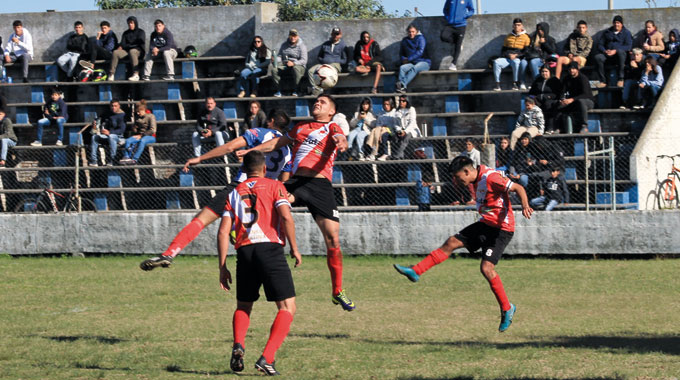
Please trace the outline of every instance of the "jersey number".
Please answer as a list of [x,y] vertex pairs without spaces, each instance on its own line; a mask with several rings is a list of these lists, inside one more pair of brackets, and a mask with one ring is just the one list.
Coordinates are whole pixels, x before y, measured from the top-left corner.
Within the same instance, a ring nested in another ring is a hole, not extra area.
[[271,167],[269,166],[266,167],[267,172],[272,172],[274,173],[278,171],[285,156],[282,150],[280,149],[274,152],[273,152],[268,155],[268,161],[271,163]]
[[249,228],[257,222],[259,215],[256,209],[256,205],[257,197],[255,194],[249,193],[242,196],[243,201],[247,200],[250,201],[250,206],[245,205],[244,212],[251,215],[250,222],[246,223],[244,221],[243,225],[245,228]]

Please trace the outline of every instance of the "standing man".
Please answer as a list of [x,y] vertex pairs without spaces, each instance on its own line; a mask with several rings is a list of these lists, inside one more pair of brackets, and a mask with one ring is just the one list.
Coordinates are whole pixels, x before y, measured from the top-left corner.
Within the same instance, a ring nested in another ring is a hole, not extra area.
[[298,96],[297,92],[301,81],[305,72],[307,61],[307,47],[300,38],[297,29],[290,29],[288,38],[280,47],[278,55],[280,58],[282,66],[276,67],[273,71],[272,76],[275,92],[274,97],[281,97],[280,84],[282,75],[293,78],[292,96]]
[[331,120],[337,112],[336,103],[332,97],[326,94],[318,96],[312,110],[313,122],[299,122],[284,136],[276,138],[249,150],[236,152],[241,157],[251,150],[270,152],[293,143],[293,157],[292,178],[285,184],[294,205],[307,206],[322,233],[327,249],[327,264],[331,275],[332,291],[332,303],[341,305],[344,310],[351,311],[355,309],[355,305],[346,295],[342,285],[342,256],[339,238],[339,215],[331,182],[334,161],[338,150],[343,153],[347,148],[347,141],[341,128]]
[[316,85],[314,79],[314,74],[319,67],[324,64],[331,66],[339,73],[342,71],[342,65],[347,64],[346,46],[342,38],[342,33],[339,27],[334,27],[331,32],[330,39],[322,44],[318,54],[318,64],[311,67],[308,71],[308,76],[309,82],[312,88],[312,96],[317,96],[323,93],[324,89]]
[[144,67],[144,73],[142,79],[146,81],[150,80],[153,65],[155,60],[162,58],[164,60],[166,67],[166,75],[161,78],[164,80],[174,80],[174,60],[177,56],[177,48],[172,34],[169,29],[166,28],[163,21],[157,18],[154,23],[155,32],[151,32],[149,49],[150,49],[145,58]]
[[195,157],[201,156],[201,141],[205,139],[213,138],[217,146],[222,146],[229,139],[229,135],[226,131],[227,127],[227,120],[225,114],[220,108],[216,107],[216,100],[212,97],[206,97],[205,106],[199,115],[197,120],[196,129],[192,135],[192,142]]
[[457,70],[457,62],[462,48],[468,17],[474,15],[475,11],[472,0],[446,0],[443,11],[447,24],[442,30],[440,37],[442,41],[451,44],[451,50],[452,62],[448,68],[450,70]]
[[101,125],[96,125],[99,133],[92,135],[91,146],[91,150],[89,166],[98,166],[97,155],[99,144],[107,141],[109,145],[109,152],[110,156],[106,166],[112,166],[116,156],[118,145],[123,139],[126,128],[125,117],[125,113],[121,108],[119,100],[114,99],[110,101],[110,112],[106,113],[100,120]]
[[145,31],[139,28],[136,17],[132,16],[127,18],[128,29],[123,33],[118,47],[113,51],[112,56],[111,65],[109,71],[108,80],[113,82],[118,62],[119,60],[129,56],[130,60],[132,75],[127,79],[131,81],[137,81],[140,79],[139,72],[139,59],[144,56],[145,35]]
[[108,61],[112,59],[113,51],[118,46],[118,40],[116,34],[111,29],[110,23],[107,21],[102,21],[100,24],[100,32],[97,33],[94,44],[90,43],[89,57],[89,61],[85,60],[82,60],[78,63],[82,66],[90,69],[94,69],[95,62],[98,57]]
[[453,182],[465,187],[472,184],[475,190],[477,210],[481,216],[479,221],[466,227],[454,236],[450,236],[441,247],[433,251],[424,259],[416,265],[408,267],[393,265],[396,270],[413,282],[417,282],[422,274],[432,267],[445,261],[455,249],[465,247],[472,253],[482,248],[482,259],[480,267],[483,276],[487,279],[501,309],[501,319],[499,327],[500,332],[507,330],[512,322],[517,307],[509,302],[499,275],[494,270],[503,253],[505,248],[511,240],[514,233],[515,223],[509,195],[510,192],[516,192],[522,202],[522,215],[529,220],[534,210],[529,205],[526,193],[523,187],[514,183],[497,171],[482,165],[476,168],[469,157],[459,156],[452,161],[449,170],[453,177]]
[[624,72],[625,64],[628,54],[632,47],[632,35],[630,31],[624,27],[622,16],[616,15],[613,19],[613,25],[603,33],[598,42],[597,48],[598,52],[594,57],[597,64],[597,71],[600,82],[596,87],[602,88],[607,86],[607,80],[604,67],[606,62],[612,63],[617,66],[617,87],[623,87],[624,83]]
[[23,82],[28,83],[28,73],[29,63],[33,58],[33,52],[32,37],[28,30],[23,28],[22,20],[14,20],[13,25],[14,33],[11,34],[4,50],[4,58],[6,63],[16,62],[20,61],[22,65]]
[[[237,307],[233,316],[233,333],[234,341],[230,363],[231,368],[235,373],[244,370],[245,339],[249,324],[253,304],[259,297],[259,290],[263,285],[267,300],[276,303],[278,313],[272,325],[269,338],[262,355],[255,364],[255,368],[269,376],[279,375],[275,368],[275,356],[276,352],[288,334],[296,310],[294,285],[291,273],[285,258],[283,247],[287,237],[296,268],[301,262],[301,257],[296,244],[294,221],[290,211],[291,206],[286,197],[286,190],[281,182],[265,177],[266,170],[265,157],[261,152],[253,151],[245,155],[243,165],[248,177],[229,194],[221,223],[220,232],[229,235],[229,231],[233,229],[236,233],[235,246],[237,253],[236,280],[237,284]],[[230,290],[231,275],[226,265],[227,249],[219,253],[220,285],[226,291]]]
[[66,73],[68,78],[72,78],[80,55],[85,54],[89,51],[89,46],[88,37],[84,32],[84,24],[80,21],[76,21],[74,24],[74,32],[68,37],[66,48],[67,52],[57,58],[57,65]]

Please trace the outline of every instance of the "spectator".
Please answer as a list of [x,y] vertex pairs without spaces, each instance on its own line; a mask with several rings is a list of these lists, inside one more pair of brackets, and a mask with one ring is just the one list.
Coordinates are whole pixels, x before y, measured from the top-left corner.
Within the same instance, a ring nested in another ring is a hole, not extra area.
[[481,163],[481,155],[479,150],[477,150],[474,142],[470,137],[465,140],[465,150],[459,155],[465,156],[471,159],[477,168]]
[[74,24],[74,32],[68,38],[66,47],[67,52],[61,55],[56,61],[58,66],[66,73],[68,78],[73,78],[75,69],[80,56],[87,53],[89,50],[88,36],[84,33],[84,24],[80,21],[76,21]]
[[496,157],[496,170],[507,171],[511,163],[512,151],[510,147],[510,141],[508,137],[502,137],[500,141],[499,146],[495,153]]
[[291,95],[296,97],[299,89],[300,83],[305,73],[307,61],[307,48],[296,29],[291,29],[287,40],[283,42],[279,50],[278,56],[281,61],[281,66],[277,66],[273,71],[272,77],[275,91],[274,97],[282,97],[280,84],[282,76],[289,77],[293,80]]
[[581,74],[577,63],[573,62],[569,66],[569,75],[565,76],[562,81],[562,93],[560,98],[560,102],[558,106],[558,118],[562,120],[570,113],[574,114],[575,118],[575,124],[580,128],[582,133],[587,132],[588,110],[593,109],[594,105],[593,97],[588,78],[585,75]]
[[0,109],[0,142],[1,146],[0,161],[0,167],[5,167],[7,158],[8,148],[16,146],[18,141],[16,136],[14,132],[12,121],[6,115],[4,109]]
[[140,70],[140,57],[144,57],[145,35],[145,31],[139,28],[136,16],[131,16],[127,18],[128,29],[123,33],[118,47],[113,51],[110,69],[108,79],[113,82],[119,60],[129,56],[132,75],[127,79],[130,81],[138,81],[140,78],[139,74]]
[[153,22],[155,30],[151,33],[150,38],[149,51],[146,55],[144,63],[144,71],[142,79],[146,81],[150,79],[154,61],[162,58],[166,66],[166,75],[161,78],[164,80],[174,80],[174,60],[177,56],[177,48],[172,33],[165,26],[162,20],[158,19]]
[[350,121],[350,127],[352,128],[348,136],[348,153],[351,159],[357,159],[361,161],[365,160],[364,152],[363,150],[365,141],[375,124],[376,120],[375,116],[372,112],[372,102],[370,98],[364,97],[358,107],[353,117]]
[[120,102],[115,99],[110,101],[110,111],[103,115],[100,120],[100,125],[96,125],[96,120],[94,127],[99,132],[92,135],[91,144],[91,148],[89,166],[98,166],[97,155],[99,144],[108,141],[110,158],[106,164],[108,166],[112,166],[116,156],[118,145],[124,142],[124,134],[126,130],[125,113],[121,108]]
[[559,98],[561,94],[561,83],[559,79],[552,77],[550,68],[545,64],[540,70],[540,74],[532,84],[528,95],[535,97],[536,105],[540,107],[543,113],[545,125],[545,134],[550,134],[554,133],[554,120],[557,107],[559,103]]
[[360,36],[360,38],[355,45],[353,59],[354,57],[355,71],[362,75],[367,75],[370,71],[375,70],[376,74],[371,93],[376,94],[377,92],[377,87],[380,79],[381,73],[384,69],[382,62],[382,53],[378,42],[371,38],[371,36],[368,31],[363,31]]
[[51,93],[51,97],[45,105],[43,109],[43,117],[38,121],[37,130],[37,139],[30,146],[42,146],[43,127],[57,125],[58,133],[56,144],[58,146],[63,145],[62,141],[63,137],[63,127],[68,118],[67,106],[61,96],[60,92],[56,89],[52,89]]
[[6,63],[15,62],[21,62],[22,68],[22,78],[24,83],[28,83],[28,75],[29,63],[33,58],[33,50],[32,37],[28,30],[24,28],[22,22],[19,20],[15,20],[12,25],[15,32],[11,34],[4,49],[4,58]]
[[468,18],[474,15],[475,11],[472,0],[446,0],[443,11],[446,20],[446,24],[442,30],[440,36],[442,41],[451,44],[451,51],[452,61],[448,69],[453,70],[457,69],[456,65],[462,48]]
[[680,32],[676,29],[672,29],[669,33],[668,38],[668,42],[665,44],[666,48],[660,55],[660,57],[658,61],[668,73],[670,73],[678,60],[678,56],[680,52]]
[[513,29],[511,33],[506,36],[501,52],[501,56],[493,61],[493,67],[495,82],[494,91],[501,91],[500,82],[501,71],[510,64],[513,72],[513,82],[512,89],[515,90],[521,89],[518,86],[519,77],[524,77],[524,71],[522,71],[521,60],[527,48],[531,42],[530,38],[524,30],[522,20],[516,17],[513,21]]
[[245,67],[241,72],[237,83],[237,87],[239,91],[237,97],[241,98],[247,95],[253,97],[257,97],[257,88],[261,76],[268,74],[268,68],[272,60],[272,52],[265,44],[261,36],[255,36],[252,43],[245,63]]
[[[549,35],[549,24],[546,22],[542,22],[536,25],[536,31],[530,35],[530,44],[527,49],[524,58],[519,65],[521,65],[520,72],[525,72],[527,64],[531,70],[531,82],[539,76],[539,68],[556,54],[557,50],[555,39]],[[521,83],[524,84],[525,75],[519,78]]]
[[[411,139],[411,134],[407,132],[402,125],[395,125],[393,130],[384,133],[381,137],[382,152],[386,152],[376,159],[383,162],[388,159],[393,160],[397,160],[404,159],[406,149]],[[389,141],[391,154],[387,155],[387,145]]]
[[407,36],[402,39],[400,46],[400,59],[401,65],[399,69],[398,81],[396,83],[396,91],[400,93],[405,92],[408,85],[416,76],[420,72],[425,71],[430,69],[431,62],[426,51],[426,39],[414,25],[410,24],[407,28]]
[[194,156],[197,157],[201,156],[201,141],[208,139],[213,139],[217,146],[224,145],[229,139],[229,135],[227,131],[227,122],[225,114],[220,108],[216,107],[216,100],[212,97],[207,97],[205,101],[205,107],[201,112],[197,120],[197,124],[192,135],[192,143],[194,150]]
[[529,133],[532,138],[538,135],[543,135],[545,127],[544,122],[544,117],[541,108],[536,105],[536,102],[533,98],[529,97],[525,99],[525,110],[521,113],[516,122],[515,128],[511,134],[510,146],[513,151],[518,139],[525,133]]
[[638,96],[638,104],[633,107],[637,109],[648,108],[654,108],[658,96],[664,83],[663,73],[661,68],[653,57],[647,57],[645,60],[645,67],[639,83],[639,88],[637,92]]
[[333,67],[339,74],[342,70],[342,66],[348,63],[345,44],[342,38],[342,33],[339,27],[334,27],[331,32],[330,39],[321,45],[317,58],[318,64],[311,67],[308,71],[308,79],[312,89],[312,96],[317,96],[323,93],[324,89],[316,85],[314,79],[314,74],[321,65],[327,65]]
[[551,211],[557,205],[565,202],[566,197],[565,193],[569,193],[565,182],[559,178],[561,169],[558,165],[552,168],[550,176],[542,181],[540,187],[540,196],[535,198],[531,199],[530,204],[534,209],[545,207],[545,211]]
[[583,68],[592,49],[593,43],[592,37],[588,33],[588,27],[585,20],[578,21],[576,29],[569,35],[564,48],[563,56],[558,58],[556,69],[556,77],[560,80],[562,73],[562,68],[568,65],[572,62],[577,62],[579,69]]
[[637,89],[645,67],[643,50],[637,47],[632,49],[630,61],[628,59],[624,72],[624,85],[622,93],[622,104],[619,108],[623,109],[632,108],[637,99]]
[[375,127],[372,129],[366,142],[371,149],[371,152],[367,158],[367,160],[375,160],[378,154],[383,155],[385,154],[380,154],[380,150],[383,146],[380,144],[383,134],[390,131],[400,124],[400,120],[397,116],[396,111],[395,102],[393,98],[389,97],[390,98],[384,98],[382,103],[383,113],[379,115],[375,123]]
[[255,128],[266,128],[267,117],[259,101],[251,100],[249,103],[248,111],[244,119],[244,130]]
[[604,67],[606,62],[615,64],[617,68],[617,87],[623,87],[625,62],[628,54],[632,47],[632,34],[623,26],[623,19],[620,15],[616,15],[613,19],[613,26],[606,30],[600,38],[597,47],[598,54],[594,56],[597,66],[597,71],[600,82],[597,87],[602,88],[607,86],[607,79]]
[[508,172],[508,177],[521,185],[526,189],[529,183],[529,175],[535,172],[535,159],[537,155],[534,147],[531,142],[531,135],[526,131],[520,138],[519,143],[514,150],[513,155],[512,163]]
[[411,135],[411,137],[421,137],[422,135],[417,123],[417,117],[415,107],[411,106],[411,105],[406,95],[401,95],[399,98],[399,103],[396,114],[400,121],[400,125],[404,128],[405,132]]
[[114,49],[118,46],[118,40],[116,34],[111,29],[109,21],[102,21],[100,24],[100,32],[98,32],[94,42],[89,44],[89,61],[83,59],[79,62],[81,66],[91,69],[94,69],[94,64],[98,57],[102,58],[107,61],[112,59]]
[[643,53],[647,56],[652,56],[656,59],[658,59],[660,55],[665,49],[662,33],[658,31],[654,21],[652,20],[647,20],[645,23],[645,31],[640,37],[636,44],[643,49]]
[[157,142],[155,137],[157,126],[155,116],[147,108],[146,101],[143,99],[136,103],[136,114],[134,120],[133,126],[131,131],[132,135],[126,139],[124,150],[124,157],[118,162],[125,165],[135,165],[139,160],[143,152],[146,145]]

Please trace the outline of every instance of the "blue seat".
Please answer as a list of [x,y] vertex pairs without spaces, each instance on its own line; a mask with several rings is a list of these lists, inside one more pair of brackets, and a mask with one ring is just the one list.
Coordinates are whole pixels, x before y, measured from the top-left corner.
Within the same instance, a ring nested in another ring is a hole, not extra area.
[[169,83],[168,86],[168,100],[181,100],[181,95],[180,88],[178,83]]
[[182,79],[192,79],[194,78],[195,68],[195,62],[191,61],[185,61],[187,62],[182,62]]
[[45,65],[45,81],[48,82],[57,82],[58,80],[58,71],[59,73],[58,66],[55,64]]
[[332,183],[337,184],[339,184],[343,183],[343,175],[342,168],[339,166],[334,166],[332,174]]
[[295,104],[295,112],[297,117],[309,117],[310,115],[309,106],[307,101],[306,100],[298,99]]
[[65,149],[56,149],[52,151],[53,159],[53,166],[56,167],[62,167],[67,166],[68,163]]
[[236,102],[227,101],[223,103],[223,111],[227,119],[238,119],[236,107]]
[[442,118],[434,118],[433,121],[433,126],[432,135],[435,136],[447,136],[447,129],[446,120]]
[[152,111],[157,121],[162,121],[166,120],[166,112],[164,106],[161,104],[156,103],[152,105]]
[[107,84],[102,84],[98,86],[99,100],[102,101],[111,101],[113,97],[112,96],[111,85]]
[[383,77],[383,92],[386,93],[394,93],[396,90],[396,83],[397,79],[395,74],[395,76],[387,76]]
[[472,79],[470,74],[459,74],[458,77],[458,91],[468,91],[472,90]]
[[42,87],[36,86],[31,86],[31,103],[44,103],[44,92]]
[[422,173],[419,164],[408,164],[407,169],[407,182],[414,182],[421,181],[422,179]]
[[397,206],[409,206],[410,204],[408,190],[407,188],[400,187],[402,188],[396,188],[395,191],[395,202]]
[[[611,192],[597,192],[596,195],[596,204],[611,204]],[[616,204],[626,204],[630,203],[629,200],[629,192],[615,192],[615,200]]]
[[383,112],[382,104],[383,98],[374,97],[372,99],[371,97],[372,105],[372,111],[376,117],[382,114]]
[[589,115],[588,124],[588,132],[593,133],[600,133],[602,132],[601,127],[601,123],[599,117],[599,115]]
[[27,107],[16,107],[16,123],[19,124],[28,124],[29,122],[28,111]]
[[450,95],[445,97],[445,112],[448,113],[458,113],[460,112],[460,108],[459,97],[456,95]]
[[566,168],[565,169],[565,173],[564,173],[566,181],[567,180],[575,180],[577,179],[577,175],[576,168],[568,167]]

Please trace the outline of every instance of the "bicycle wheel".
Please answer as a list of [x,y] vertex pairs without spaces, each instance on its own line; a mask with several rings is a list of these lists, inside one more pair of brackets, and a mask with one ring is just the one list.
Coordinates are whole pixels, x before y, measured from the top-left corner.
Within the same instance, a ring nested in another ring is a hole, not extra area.
[[49,209],[42,200],[40,200],[36,197],[32,197],[30,198],[24,198],[15,206],[14,213],[48,213]]
[[660,210],[667,209],[673,209],[678,207],[678,192],[677,188],[674,184],[673,179],[666,179],[659,184],[659,189],[657,194],[658,206]]
[[[85,198],[80,197],[81,205],[81,212],[97,212],[95,204],[92,200]],[[78,200],[73,198],[68,204],[65,210],[67,212],[78,212]]]

